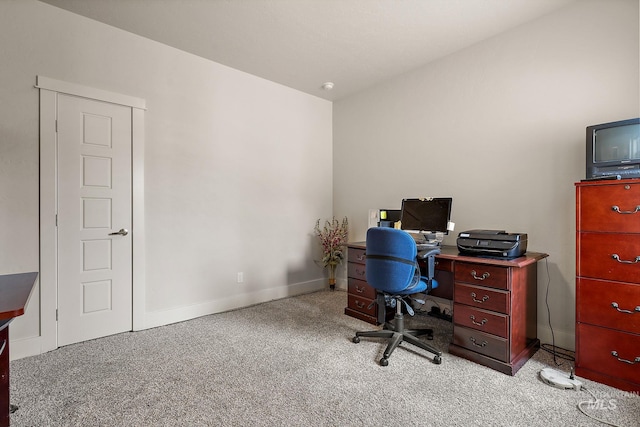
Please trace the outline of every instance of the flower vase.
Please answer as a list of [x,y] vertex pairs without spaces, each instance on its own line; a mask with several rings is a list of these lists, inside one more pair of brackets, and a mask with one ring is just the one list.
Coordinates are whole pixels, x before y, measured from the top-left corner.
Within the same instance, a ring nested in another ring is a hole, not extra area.
[[336,272],[336,266],[335,264],[331,264],[328,266],[329,270],[329,279],[328,279],[330,290],[335,290],[336,280],[335,276]]

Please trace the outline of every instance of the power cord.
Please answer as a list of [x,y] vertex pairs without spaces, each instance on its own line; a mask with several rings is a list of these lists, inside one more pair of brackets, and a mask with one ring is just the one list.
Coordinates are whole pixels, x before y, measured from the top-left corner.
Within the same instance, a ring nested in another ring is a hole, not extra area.
[[[552,343],[549,348],[549,344],[542,344],[541,348],[549,353],[553,354],[553,359],[556,366],[560,366],[564,365],[557,360],[558,357],[562,359],[571,361],[575,361],[575,357],[571,355],[572,351],[562,348],[555,346],[555,336],[553,328],[551,322],[551,315],[549,303],[548,299],[551,280],[550,275],[548,261],[545,257],[545,264],[547,275],[547,285],[545,295],[545,301],[548,317],[548,324],[551,332],[552,338]],[[559,355],[556,349],[563,351]]]
[[[554,355],[554,362],[556,358],[571,361],[575,361],[574,352],[570,350],[557,346],[550,344],[541,344],[540,349]],[[557,366],[561,366],[563,364],[555,362]]]
[[[542,344],[540,348],[543,350],[553,354],[553,359],[556,366],[562,366],[563,364],[557,360],[558,358],[570,361],[575,361],[575,358],[570,350],[559,347],[555,345],[555,337],[551,321],[551,314],[548,300],[549,294],[549,290],[551,281],[548,263],[548,259],[545,257],[545,264],[547,272],[547,279],[548,279],[545,296],[545,301],[548,317],[548,322],[552,337],[552,344]],[[619,425],[606,421],[586,412],[582,405],[590,404],[593,407],[599,404],[601,400],[597,398],[593,392],[582,385],[580,389],[589,393],[594,400],[588,400],[579,402],[577,405],[579,411],[586,416],[594,420],[613,427],[620,427]],[[570,379],[574,380],[573,367],[572,365],[570,368]]]
[[592,391],[582,386],[581,389],[586,391],[593,397],[594,401],[582,401],[577,404],[577,408],[586,416],[592,419],[607,425],[615,427],[621,427],[617,424],[611,423],[595,416],[587,413],[583,407],[584,404],[589,404],[593,406],[597,405],[601,400],[596,397]]

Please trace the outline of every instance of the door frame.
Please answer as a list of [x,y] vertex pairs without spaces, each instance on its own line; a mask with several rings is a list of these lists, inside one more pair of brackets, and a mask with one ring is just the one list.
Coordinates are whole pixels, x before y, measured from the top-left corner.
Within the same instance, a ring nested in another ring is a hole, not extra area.
[[36,76],[36,88],[40,89],[40,246],[40,353],[58,348],[57,325],[57,245],[56,226],[57,186],[56,182],[57,152],[56,120],[57,112],[57,94],[61,93],[131,107],[132,115],[132,281],[132,330],[144,330],[144,315],[146,286],[145,265],[144,188],[144,114],[147,102],[143,99],[58,80],[42,76]]

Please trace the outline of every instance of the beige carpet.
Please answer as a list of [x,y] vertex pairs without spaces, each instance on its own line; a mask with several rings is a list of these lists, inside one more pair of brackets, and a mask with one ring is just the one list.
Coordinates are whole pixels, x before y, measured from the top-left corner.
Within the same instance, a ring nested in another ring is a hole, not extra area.
[[[540,350],[515,376],[511,377],[446,353],[451,334],[451,323],[426,316],[416,316],[412,322],[436,327],[435,345],[444,351],[442,365],[431,364],[431,355],[404,344],[394,352],[386,368],[377,364],[385,347],[379,340],[363,339],[358,345],[350,342],[355,331],[371,329],[372,325],[344,315],[347,293],[326,291],[271,302],[146,331],[127,333],[69,346],[42,355],[11,362],[11,401],[20,407],[11,417],[12,426],[429,426],[546,426],[551,425],[602,426],[576,409],[581,401],[594,401],[590,393],[554,389],[542,383],[537,375],[541,368],[554,365],[549,353]],[[596,404],[584,404],[587,412],[621,426],[637,426],[640,419],[640,397],[585,380],[585,385],[600,401]]]

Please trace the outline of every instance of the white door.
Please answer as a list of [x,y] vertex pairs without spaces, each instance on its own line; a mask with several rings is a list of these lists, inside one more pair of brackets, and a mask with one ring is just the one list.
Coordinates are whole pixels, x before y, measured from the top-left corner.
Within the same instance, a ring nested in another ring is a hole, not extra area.
[[58,345],[60,346],[132,330],[132,285],[131,186],[132,108],[68,95],[59,94],[57,104],[57,188],[58,196],[57,219],[58,287]]

